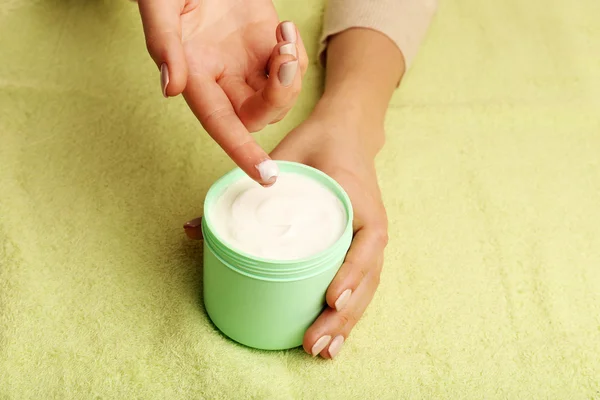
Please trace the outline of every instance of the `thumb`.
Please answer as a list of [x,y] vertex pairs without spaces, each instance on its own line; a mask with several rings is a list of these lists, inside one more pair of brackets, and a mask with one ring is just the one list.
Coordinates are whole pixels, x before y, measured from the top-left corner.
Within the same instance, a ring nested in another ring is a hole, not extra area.
[[138,3],[144,30],[147,48],[152,58],[160,69],[161,87],[164,97],[176,96],[182,93],[185,88],[187,81],[188,69],[181,39],[181,27],[180,22],[181,10],[177,2],[166,0],[139,0]]

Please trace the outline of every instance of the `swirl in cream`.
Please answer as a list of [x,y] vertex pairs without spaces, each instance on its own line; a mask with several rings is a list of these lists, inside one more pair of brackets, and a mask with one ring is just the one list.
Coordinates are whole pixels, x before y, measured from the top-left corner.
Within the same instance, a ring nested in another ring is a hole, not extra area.
[[347,223],[346,213],[343,204],[327,187],[316,181],[296,173],[281,173],[273,187],[264,188],[246,176],[228,187],[211,208],[210,219],[216,232],[231,246],[254,256],[277,260],[292,260],[312,256],[330,247],[341,237]]

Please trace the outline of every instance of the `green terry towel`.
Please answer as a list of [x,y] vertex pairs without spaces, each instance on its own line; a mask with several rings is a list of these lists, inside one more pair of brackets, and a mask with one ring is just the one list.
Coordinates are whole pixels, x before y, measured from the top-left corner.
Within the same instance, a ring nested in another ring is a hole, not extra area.
[[[390,222],[390,238],[381,285],[375,299],[334,362],[312,359],[300,349],[277,352],[252,351],[225,338],[210,324],[201,302],[201,248],[185,238],[181,223],[201,213],[203,197],[212,182],[234,166],[203,131],[181,98],[162,99],[157,69],[146,53],[136,4],[117,0],[3,0],[0,4],[0,399],[483,399],[600,399],[600,2],[596,0],[445,0],[417,59],[394,98],[386,123],[387,143],[377,162]],[[322,1],[277,1],[281,18],[297,22],[312,60],[299,103],[287,118],[256,136],[268,150],[309,114],[321,90],[323,74],[315,58],[323,8]]]

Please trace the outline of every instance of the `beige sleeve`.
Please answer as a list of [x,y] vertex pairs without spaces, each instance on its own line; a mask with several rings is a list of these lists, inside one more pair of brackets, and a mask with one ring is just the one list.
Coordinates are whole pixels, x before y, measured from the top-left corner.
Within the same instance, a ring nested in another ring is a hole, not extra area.
[[328,39],[332,35],[353,27],[369,28],[380,32],[388,36],[402,51],[407,67],[410,65],[426,32],[437,7],[437,0],[328,0],[324,20],[324,26],[320,43],[319,58],[323,61]]

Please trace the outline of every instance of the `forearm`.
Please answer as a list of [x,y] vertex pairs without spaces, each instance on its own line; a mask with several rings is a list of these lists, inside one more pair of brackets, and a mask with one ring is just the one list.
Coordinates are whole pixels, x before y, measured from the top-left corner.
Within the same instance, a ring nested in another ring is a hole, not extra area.
[[[336,115],[351,123],[375,127],[369,132],[365,130],[364,135],[383,135],[383,122],[390,99],[405,71],[405,65],[403,55],[397,46],[386,36],[374,30],[363,28],[352,28],[331,37],[327,49],[326,74],[325,92],[318,106],[318,111]],[[384,137],[373,137],[374,142],[382,142]]]

